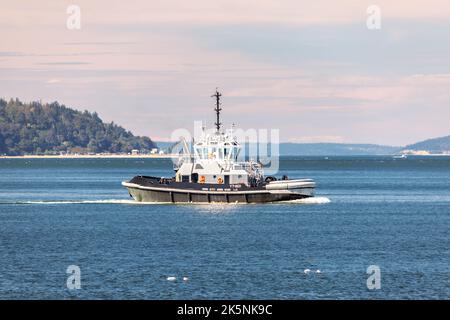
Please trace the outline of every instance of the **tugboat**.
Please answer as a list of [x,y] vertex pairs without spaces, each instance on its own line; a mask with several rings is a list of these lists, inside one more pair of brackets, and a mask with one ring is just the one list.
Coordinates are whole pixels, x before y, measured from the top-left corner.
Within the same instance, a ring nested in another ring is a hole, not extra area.
[[182,156],[174,167],[175,176],[171,178],[137,175],[129,181],[125,181],[121,184],[127,188],[131,197],[140,202],[182,203],[262,203],[300,199],[314,196],[315,181],[308,179],[289,180],[286,175],[279,179],[273,176],[264,176],[262,164],[252,160],[239,162],[238,157],[241,147],[231,132],[225,132],[221,130],[220,114],[221,108],[220,99],[221,95],[217,90],[213,96],[216,101],[215,113],[216,112],[215,132],[211,134],[203,133],[200,141],[193,141],[193,152],[189,151],[189,148],[185,140]]

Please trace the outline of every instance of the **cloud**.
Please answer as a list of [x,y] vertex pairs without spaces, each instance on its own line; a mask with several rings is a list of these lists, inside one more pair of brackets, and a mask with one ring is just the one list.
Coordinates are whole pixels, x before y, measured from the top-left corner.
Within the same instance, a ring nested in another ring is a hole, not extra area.
[[75,65],[73,66],[82,65],[87,65],[91,64],[89,62],[71,61],[65,61],[63,62],[42,62],[36,63],[37,65],[60,66],[66,66]]
[[[263,23],[261,24],[327,25],[345,24],[359,22],[365,23],[367,16],[366,9],[374,1],[362,0],[342,0],[338,2],[326,0],[285,0],[281,1],[267,0],[218,0],[214,1],[206,0],[187,1],[183,0],[150,1],[140,0],[121,1],[99,0],[94,1],[86,0],[77,0],[76,3],[81,9],[82,29],[96,26],[153,25],[161,24],[196,25],[223,25]],[[2,23],[6,26],[15,26],[23,28],[38,23],[42,26],[65,26],[66,9],[69,3],[62,1],[43,0],[38,2],[33,2],[22,0],[2,0]],[[417,1],[412,3],[408,0],[377,0],[376,3],[381,9],[383,19],[389,20],[396,19],[422,20],[447,22],[450,15],[450,3],[446,0]],[[25,16],[22,12],[28,12]]]
[[288,141],[292,143],[316,143],[321,142],[321,143],[325,142],[332,143],[343,143],[345,139],[341,136],[299,136],[301,137],[297,137],[289,139]]
[[8,51],[0,51],[0,57],[15,57],[22,56],[24,55],[20,52]]
[[442,73],[443,74],[415,74],[410,77],[410,80],[413,81],[417,82],[417,81],[434,84],[450,84],[450,73],[446,74]]
[[62,82],[62,80],[60,79],[53,78],[55,79],[50,79],[45,82],[48,84],[54,84]]
[[126,45],[134,45],[138,44],[138,42],[120,41],[99,41],[81,42],[74,41],[72,42],[64,42],[63,45],[70,46],[116,46],[121,45],[119,46]]

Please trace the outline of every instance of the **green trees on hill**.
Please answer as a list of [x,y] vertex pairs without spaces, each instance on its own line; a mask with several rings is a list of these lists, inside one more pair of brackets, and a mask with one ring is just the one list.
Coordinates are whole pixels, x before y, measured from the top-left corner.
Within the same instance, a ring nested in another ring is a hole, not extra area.
[[104,123],[95,112],[91,113],[87,111],[81,112],[66,107],[56,102],[43,104],[39,102],[23,103],[17,99],[8,101],[0,99],[0,154],[13,155],[36,154],[58,154],[62,152],[75,153],[127,153],[134,149],[142,151],[148,151],[157,146],[150,138],[134,136],[131,132],[113,123]]

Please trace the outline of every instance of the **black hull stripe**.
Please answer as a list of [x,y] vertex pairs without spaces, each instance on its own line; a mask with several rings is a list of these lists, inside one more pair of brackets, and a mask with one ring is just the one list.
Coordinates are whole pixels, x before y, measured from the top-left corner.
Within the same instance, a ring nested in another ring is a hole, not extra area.
[[[222,195],[227,194],[233,195],[248,194],[290,194],[295,192],[289,192],[289,189],[271,190],[258,190],[238,191],[240,190],[234,191],[228,191],[206,190],[184,189],[180,189],[164,187],[159,188],[157,187],[140,186],[140,185],[129,183],[122,183],[125,187],[130,188],[141,190],[165,192],[189,193],[192,194],[218,194]],[[301,187],[301,189],[316,189],[313,187],[304,186],[306,187]]]

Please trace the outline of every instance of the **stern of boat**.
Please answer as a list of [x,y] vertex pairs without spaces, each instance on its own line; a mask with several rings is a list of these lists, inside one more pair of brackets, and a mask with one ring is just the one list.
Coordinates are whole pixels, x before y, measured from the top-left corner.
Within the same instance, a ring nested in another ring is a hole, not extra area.
[[313,197],[315,189],[316,183],[311,179],[298,179],[296,180],[282,180],[272,181],[268,183],[265,187],[269,192],[279,194],[288,194],[295,198]]

